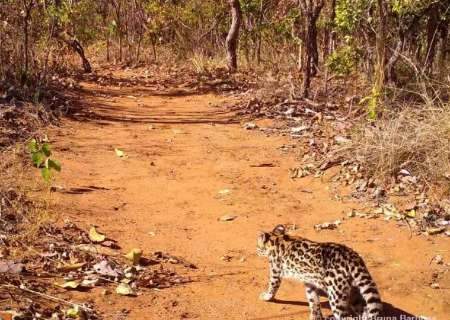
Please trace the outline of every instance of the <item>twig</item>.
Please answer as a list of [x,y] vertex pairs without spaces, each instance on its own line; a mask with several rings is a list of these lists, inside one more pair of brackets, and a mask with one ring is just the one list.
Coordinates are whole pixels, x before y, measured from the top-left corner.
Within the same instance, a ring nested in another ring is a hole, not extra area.
[[40,296],[46,299],[57,302],[62,303],[67,305],[76,306],[85,311],[90,312],[94,312],[94,310],[92,309],[79,304],[56,297],[43,293],[38,292],[25,287],[24,285],[17,286],[10,284],[6,284],[4,285],[0,285],[2,287],[6,287],[18,289],[35,295]]
[[406,223],[408,227],[410,232],[409,239],[411,239],[413,235],[413,232],[410,224],[408,220],[409,219],[403,218],[402,221],[403,219]]

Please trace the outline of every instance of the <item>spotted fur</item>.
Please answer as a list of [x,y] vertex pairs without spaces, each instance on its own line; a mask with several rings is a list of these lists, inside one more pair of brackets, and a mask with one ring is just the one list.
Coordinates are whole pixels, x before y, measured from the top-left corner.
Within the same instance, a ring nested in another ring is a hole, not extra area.
[[306,295],[311,312],[310,320],[319,320],[323,319],[320,307],[319,293],[324,293],[328,298],[335,320],[348,319],[359,315],[355,315],[352,305],[356,293],[365,303],[364,311],[362,311],[362,319],[373,320],[379,318],[382,311],[382,304],[378,290],[362,258],[353,250],[343,245],[334,243],[320,243],[297,237],[293,237],[286,234],[284,226],[278,225],[271,233],[262,232],[257,241],[257,255],[268,257],[270,265],[270,275],[268,289],[260,295],[260,299],[266,301],[273,299],[280,286],[282,278],[289,278],[303,282],[306,288]]

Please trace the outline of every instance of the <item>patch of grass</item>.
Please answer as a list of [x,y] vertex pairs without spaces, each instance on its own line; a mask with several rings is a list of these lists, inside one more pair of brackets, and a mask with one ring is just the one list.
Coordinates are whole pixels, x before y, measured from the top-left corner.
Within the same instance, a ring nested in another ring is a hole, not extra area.
[[190,62],[192,66],[193,71],[198,74],[201,74],[208,73],[216,69],[222,68],[226,68],[226,64],[224,59],[219,57],[209,57],[201,53],[196,53],[190,58]]
[[0,210],[1,214],[0,227],[0,232],[4,244],[12,249],[17,248],[19,244],[24,244],[31,243],[39,236],[39,232],[42,226],[54,222],[55,218],[49,209],[50,207],[50,194],[45,192],[38,194],[34,191],[49,188],[42,180],[30,178],[33,176],[32,168],[29,163],[28,155],[24,149],[24,145],[18,145],[15,147],[10,147],[0,152],[0,170],[1,174],[0,185]]
[[450,105],[442,108],[430,109],[431,108],[416,109],[408,107],[391,114],[387,113],[383,118],[370,125],[364,124],[354,133],[353,143],[350,148],[357,161],[361,163],[369,175],[385,181],[389,178],[398,174],[400,170],[404,169],[431,185],[442,184],[450,191]]

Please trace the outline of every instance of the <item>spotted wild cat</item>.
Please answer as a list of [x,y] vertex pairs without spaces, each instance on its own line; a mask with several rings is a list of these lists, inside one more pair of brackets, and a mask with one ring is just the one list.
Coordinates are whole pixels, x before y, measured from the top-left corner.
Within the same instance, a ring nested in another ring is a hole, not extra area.
[[286,234],[286,228],[282,225],[278,225],[269,233],[263,232],[257,239],[257,255],[268,257],[270,266],[270,276],[268,289],[260,295],[260,299],[267,301],[273,299],[281,283],[281,278],[289,278],[304,282],[306,289],[306,294],[311,312],[310,319],[315,320],[323,319],[320,307],[319,293],[326,293],[335,319],[340,320],[354,316],[351,301],[355,293],[360,295],[365,303],[362,319],[374,320],[379,317],[382,310],[382,304],[378,290],[362,258],[354,251],[346,246],[334,243],[319,243],[299,237],[293,237]]

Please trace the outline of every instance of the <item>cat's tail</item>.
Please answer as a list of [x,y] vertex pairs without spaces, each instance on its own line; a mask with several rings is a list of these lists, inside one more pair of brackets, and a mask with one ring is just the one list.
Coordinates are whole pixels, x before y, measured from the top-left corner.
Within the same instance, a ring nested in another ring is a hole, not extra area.
[[363,319],[374,320],[381,317],[382,310],[383,306],[379,292],[375,283],[369,272],[362,259],[360,257],[360,261],[359,265],[354,268],[352,273],[353,282],[353,286],[359,289],[359,291],[366,304],[366,307],[363,315]]

